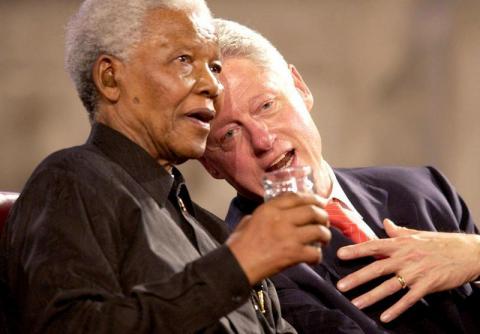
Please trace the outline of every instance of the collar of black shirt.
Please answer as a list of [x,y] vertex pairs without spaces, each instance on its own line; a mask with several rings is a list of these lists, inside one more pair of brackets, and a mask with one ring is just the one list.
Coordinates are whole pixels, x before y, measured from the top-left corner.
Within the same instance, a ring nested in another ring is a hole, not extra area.
[[95,146],[103,153],[118,164],[144,188],[161,206],[165,207],[165,203],[168,199],[168,196],[172,189],[177,187],[184,183],[183,177],[179,170],[173,167],[172,176],[148,154],[144,149],[121,133],[101,123],[94,123],[89,137],[87,143]]

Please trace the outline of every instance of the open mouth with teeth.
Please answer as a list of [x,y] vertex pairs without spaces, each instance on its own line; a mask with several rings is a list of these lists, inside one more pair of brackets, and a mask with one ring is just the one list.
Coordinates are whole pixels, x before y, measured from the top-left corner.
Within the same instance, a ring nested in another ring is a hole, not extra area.
[[292,165],[294,158],[295,154],[295,150],[294,149],[292,150],[287,152],[278,158],[271,166],[266,169],[266,172],[270,172],[284,168],[290,167]]

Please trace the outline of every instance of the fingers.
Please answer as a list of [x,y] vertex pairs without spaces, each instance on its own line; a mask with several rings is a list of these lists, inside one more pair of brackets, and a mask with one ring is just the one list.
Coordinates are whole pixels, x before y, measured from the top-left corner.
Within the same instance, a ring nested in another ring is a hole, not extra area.
[[[401,283],[396,276],[389,279],[367,293],[353,300],[352,303],[360,309],[365,308],[397,292],[403,288]],[[380,320],[383,322],[389,322],[393,320],[415,304],[417,302],[425,295],[425,291],[422,289],[417,287],[410,290],[397,302],[391,307],[381,314]]]
[[283,194],[260,206],[254,211],[253,216],[257,220],[261,220],[261,224],[271,224],[275,228],[287,228],[287,226],[297,227],[309,224],[319,224],[329,226],[328,213],[316,204],[322,203],[317,200],[318,196],[305,196],[292,193],[291,194],[287,194]]
[[294,225],[299,226],[310,224],[319,224],[327,226],[329,225],[328,215],[326,211],[316,206],[312,205],[304,205],[281,212],[282,218],[278,223],[282,223],[286,221],[291,221]]
[[387,256],[400,247],[396,242],[405,238],[401,238],[399,237],[420,233],[419,231],[398,226],[388,219],[384,219],[384,227],[387,234],[390,238],[386,239],[378,239],[365,242],[340,248],[337,253],[338,257],[343,260],[349,260],[367,256]]
[[274,206],[279,209],[287,209],[298,206],[303,205],[314,205],[323,208],[326,206],[326,199],[323,198],[315,194],[303,193],[295,193],[287,192],[275,197],[268,201],[265,205],[270,205]]
[[392,239],[376,239],[352,245],[346,246],[341,248],[337,251],[337,255],[340,259],[345,260],[349,260],[369,256],[386,256],[390,254],[392,250],[396,250],[396,246],[393,243]]
[[392,237],[397,237],[409,235],[416,233],[420,232],[419,231],[398,226],[392,221],[389,219],[384,219],[383,223],[386,232],[389,237],[394,238]]
[[396,277],[392,277],[373,289],[359,297],[355,298],[352,302],[355,306],[361,309],[365,308],[397,292],[402,289],[402,286]]
[[303,262],[313,265],[320,263],[322,260],[322,248],[312,244],[308,244],[310,245],[305,245],[301,252],[303,256]]
[[381,314],[380,319],[383,322],[390,322],[396,318],[412,306],[418,301],[425,295],[424,291],[420,289],[412,289],[406,294],[397,302],[391,307]]
[[296,233],[299,241],[303,244],[308,245],[315,242],[319,242],[323,245],[327,244],[331,238],[331,234],[330,230],[326,227],[322,225],[314,225],[310,224],[312,225],[307,225],[302,227],[298,229]]
[[387,259],[378,260],[343,278],[337,282],[337,287],[340,291],[345,292],[365,283],[381,276],[387,275],[395,272],[396,268],[391,260]]

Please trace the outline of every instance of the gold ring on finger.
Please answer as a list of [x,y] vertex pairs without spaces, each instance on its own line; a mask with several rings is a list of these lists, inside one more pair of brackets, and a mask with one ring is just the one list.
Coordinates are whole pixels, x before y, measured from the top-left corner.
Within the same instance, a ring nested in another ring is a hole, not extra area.
[[396,277],[401,286],[402,289],[405,289],[407,286],[407,284],[404,278],[400,275],[396,275]]

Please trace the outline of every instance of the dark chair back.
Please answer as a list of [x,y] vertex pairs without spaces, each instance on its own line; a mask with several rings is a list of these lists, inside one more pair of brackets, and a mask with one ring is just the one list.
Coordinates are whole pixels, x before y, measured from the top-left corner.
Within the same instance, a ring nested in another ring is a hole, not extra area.
[[[3,231],[4,226],[10,210],[19,195],[18,193],[8,192],[4,192],[0,191],[0,236]],[[12,305],[7,301],[7,289],[6,285],[3,280],[3,277],[0,277],[0,334],[6,334],[10,333],[7,327],[7,321],[6,314],[7,306],[11,308]],[[5,268],[0,268],[2,270]]]
[[9,212],[13,204],[18,197],[19,195],[18,193],[10,192],[4,192],[0,191],[0,234],[2,233],[5,222]]

